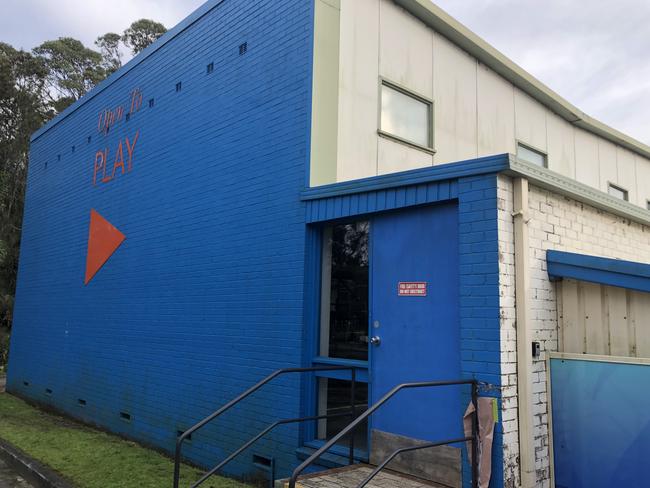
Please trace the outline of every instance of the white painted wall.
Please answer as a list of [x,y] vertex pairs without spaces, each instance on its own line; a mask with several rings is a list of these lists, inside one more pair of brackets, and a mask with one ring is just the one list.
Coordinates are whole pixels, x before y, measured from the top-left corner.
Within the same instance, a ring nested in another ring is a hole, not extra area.
[[[331,144],[337,146],[336,171],[319,173],[336,174],[335,181],[343,181],[508,152],[515,153],[517,140],[547,153],[549,169],[604,191],[610,181],[628,190],[631,202],[644,207],[650,196],[650,161],[573,125],[555,114],[389,0],[340,0],[339,98],[337,135],[322,143],[325,152],[329,152]],[[379,84],[382,76],[434,101],[434,155],[378,136]]]
[[[546,190],[531,186],[529,196],[529,216],[530,324],[533,340],[541,342],[542,357],[533,361],[533,389],[534,441],[537,481],[537,488],[550,487],[550,463],[547,384],[545,359],[547,351],[558,351],[626,356],[648,357],[650,353],[650,294],[591,284],[568,281],[557,284],[549,281],[546,264],[546,251],[550,249],[603,257],[650,263],[650,227],[642,225]],[[505,486],[519,486],[517,463],[519,453],[518,436],[517,403],[514,243],[512,220],[513,204],[512,180],[500,174],[498,183],[499,229],[502,384]]]

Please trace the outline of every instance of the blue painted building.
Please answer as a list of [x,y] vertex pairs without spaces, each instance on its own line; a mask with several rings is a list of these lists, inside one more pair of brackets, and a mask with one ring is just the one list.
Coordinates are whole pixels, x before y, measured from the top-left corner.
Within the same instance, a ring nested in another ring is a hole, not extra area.
[[[247,476],[272,468],[281,477],[346,424],[353,367],[356,380],[355,405],[360,413],[397,384],[414,381],[474,379],[482,382],[481,395],[495,397],[490,487],[547,486],[553,476],[545,355],[553,351],[616,354],[612,351],[570,351],[562,339],[564,310],[556,297],[570,293],[572,279],[647,292],[644,268],[629,264],[627,280],[602,272],[547,276],[545,250],[620,259],[637,252],[647,262],[650,183],[626,180],[625,170],[603,181],[590,179],[594,163],[605,173],[611,161],[567,157],[567,147],[613,151],[619,168],[631,161],[637,172],[650,171],[649,148],[585,116],[426,0],[211,0],[33,136],[8,379],[8,391],[171,453],[178,435],[272,371],[286,367],[341,366],[351,369],[282,376],[191,437],[183,451],[189,460],[209,468],[275,420],[328,414],[337,418],[279,426],[226,467],[229,474]],[[355,435],[356,460],[378,462],[378,452],[404,441],[462,437],[462,418],[469,401],[468,387],[450,387],[444,391],[406,392],[379,411]],[[434,472],[416,473],[454,487],[470,483],[466,452],[458,443],[430,455]],[[580,229],[604,229],[630,242],[595,239],[582,248],[573,217],[581,214]],[[345,465],[345,445],[341,445],[319,467]]]

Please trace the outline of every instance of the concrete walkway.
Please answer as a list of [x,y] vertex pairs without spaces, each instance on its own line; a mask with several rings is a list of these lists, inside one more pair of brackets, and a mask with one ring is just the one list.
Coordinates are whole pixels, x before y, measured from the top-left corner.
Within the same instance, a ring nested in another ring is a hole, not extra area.
[[0,488],[33,488],[31,485],[12,470],[0,459]]

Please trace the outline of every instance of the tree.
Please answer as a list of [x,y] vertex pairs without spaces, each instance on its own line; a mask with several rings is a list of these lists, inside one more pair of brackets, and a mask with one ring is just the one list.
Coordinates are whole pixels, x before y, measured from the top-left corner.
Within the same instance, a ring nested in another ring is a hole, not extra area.
[[122,41],[126,46],[130,48],[133,55],[137,54],[148,46],[165,33],[167,30],[164,25],[149,19],[141,19],[132,23],[124,32],[122,36]]
[[[46,101],[47,81],[48,70],[43,60],[25,51],[17,50],[5,43],[0,43],[0,328],[10,329],[17,268],[30,135],[55,113]],[[0,365],[4,355],[4,335],[0,329]]]
[[116,33],[109,32],[97,38],[95,44],[100,50],[103,60],[103,66],[107,73],[110,74],[114,72],[122,66],[121,53],[120,48],[121,36]]
[[77,100],[98,83],[105,78],[107,74],[101,54],[84,46],[80,41],[72,38],[64,37],[57,40],[45,42],[33,50],[34,55],[40,58],[47,68],[47,93],[56,110],[61,111],[70,104]]

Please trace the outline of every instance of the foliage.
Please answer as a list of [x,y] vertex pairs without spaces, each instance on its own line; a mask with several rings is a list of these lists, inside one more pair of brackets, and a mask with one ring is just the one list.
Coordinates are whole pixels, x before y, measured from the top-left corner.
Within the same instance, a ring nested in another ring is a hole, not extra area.
[[64,37],[53,41],[47,41],[34,49],[34,54],[43,60],[47,68],[47,93],[50,98],[49,102],[53,104],[57,111],[61,111],[70,104],[77,100],[98,83],[106,77],[106,72],[101,54],[84,46],[81,42],[72,38]]
[[121,36],[115,33],[109,32],[97,38],[95,44],[100,50],[102,57],[103,66],[107,73],[107,74],[111,74],[122,66],[122,56],[120,48]]
[[[47,68],[42,60],[25,51],[17,50],[7,44],[0,43],[0,326],[9,329],[11,324],[18,258],[30,134],[54,113],[45,102]],[[0,356],[0,365],[4,362]]]
[[[0,394],[0,437],[21,450],[52,468],[81,488],[103,488],[108,487],[131,488],[158,488],[172,485],[173,462],[163,455],[130,442],[57,416],[47,414],[8,394]],[[225,478],[214,476],[203,484],[207,488],[247,488],[244,484]],[[189,486],[199,478],[200,471],[185,465],[182,470],[181,486]]]
[[124,32],[122,36],[122,42],[131,49],[132,54],[136,55],[166,32],[167,30],[164,25],[149,19],[141,19],[134,22]]

